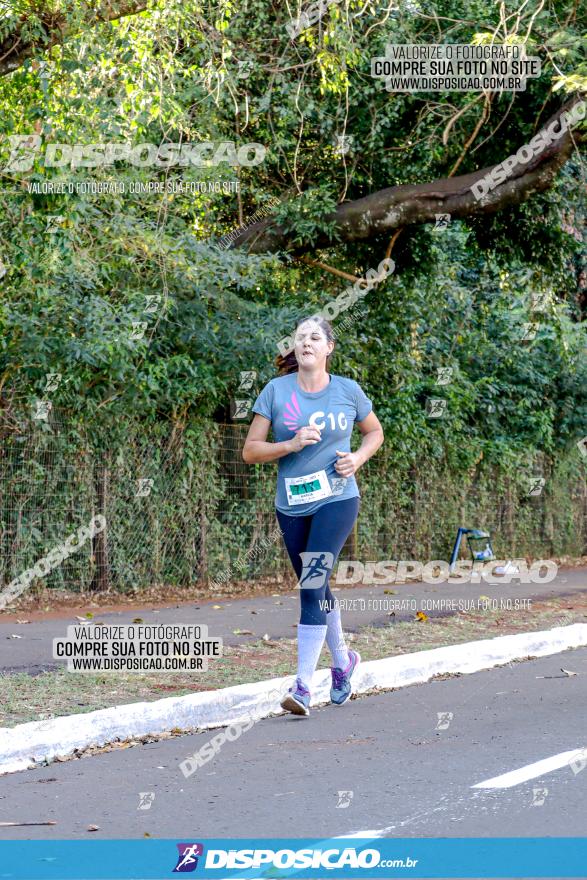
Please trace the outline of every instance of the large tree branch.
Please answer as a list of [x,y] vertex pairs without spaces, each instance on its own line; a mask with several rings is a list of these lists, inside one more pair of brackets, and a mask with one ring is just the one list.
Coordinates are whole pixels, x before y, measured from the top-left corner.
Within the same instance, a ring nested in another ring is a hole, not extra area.
[[64,10],[51,11],[42,9],[42,4],[34,18],[25,16],[21,17],[15,30],[0,40],[0,76],[8,75],[20,67],[25,60],[33,56],[37,50],[45,51],[62,42],[69,36],[78,32],[82,26],[91,26],[100,22],[112,21],[124,17],[137,14],[145,10],[148,5],[148,0],[103,0],[93,3],[91,1],[84,4],[74,17],[68,16]]
[[[231,248],[244,248],[251,253],[273,252],[283,250],[298,254],[342,243],[368,240],[405,226],[433,221],[438,213],[450,214],[453,219],[493,213],[518,204],[535,194],[551,187],[560,169],[568,160],[578,137],[567,131],[549,146],[544,148],[528,163],[517,167],[504,181],[477,201],[470,187],[493,170],[494,166],[461,176],[436,180],[425,184],[395,186],[376,192],[358,200],[341,204],[327,219],[334,222],[339,235],[338,242],[323,234],[310,244],[294,245],[289,241],[289,234],[269,217],[247,228],[232,243]],[[576,95],[558,109],[543,127],[546,128],[581,99]]]

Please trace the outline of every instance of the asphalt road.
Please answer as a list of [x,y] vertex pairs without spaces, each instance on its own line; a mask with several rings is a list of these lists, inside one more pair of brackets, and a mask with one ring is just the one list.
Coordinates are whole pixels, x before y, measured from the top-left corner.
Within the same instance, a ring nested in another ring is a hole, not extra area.
[[[334,594],[340,599],[357,600],[356,609],[348,608],[342,612],[345,631],[356,631],[366,625],[388,623],[393,603],[404,603],[396,612],[396,620],[413,619],[415,611],[424,609],[430,617],[448,611],[426,607],[429,600],[446,600],[444,604],[460,600],[476,600],[480,596],[510,599],[540,599],[587,590],[587,568],[560,569],[555,580],[548,583],[522,584],[517,579],[508,584],[432,584],[417,583],[341,588]],[[195,604],[175,605],[160,609],[136,608],[131,611],[96,614],[92,621],[108,624],[128,624],[139,616],[145,624],[164,623],[209,625],[209,637],[222,637],[224,644],[235,645],[256,641],[266,633],[272,638],[295,637],[299,614],[299,597],[295,590],[261,598],[225,601],[216,599]],[[0,671],[35,674],[58,667],[60,662],[52,657],[52,638],[65,637],[67,625],[79,624],[79,620],[73,616],[21,624],[3,621],[0,613]],[[250,630],[252,635],[239,636],[233,634],[234,629]],[[374,608],[369,606],[369,599],[378,601]],[[361,607],[360,600],[365,600],[365,608]],[[384,590],[394,590],[394,596]]]
[[[225,742],[218,754],[186,780],[178,766],[219,731],[182,736],[0,777],[0,821],[57,821],[53,827],[0,828],[0,839],[36,839],[141,838],[147,833],[156,838],[186,839],[218,837],[330,837],[346,835],[373,837],[470,837],[585,836],[587,824],[587,766],[574,772],[564,755],[557,769],[539,768],[509,787],[473,788],[478,784],[554,756],[587,748],[587,647],[549,657],[350,700],[344,707],[327,706],[311,710],[310,717],[278,716],[261,720],[236,740]],[[578,674],[566,676],[560,667]],[[90,824],[100,828],[88,833]]]

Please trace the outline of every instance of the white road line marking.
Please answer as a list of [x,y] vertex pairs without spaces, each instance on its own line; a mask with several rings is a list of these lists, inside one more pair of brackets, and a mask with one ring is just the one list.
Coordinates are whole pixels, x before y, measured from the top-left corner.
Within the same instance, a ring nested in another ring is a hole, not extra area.
[[584,758],[587,753],[586,749],[569,750],[550,757],[471,786],[473,788],[491,789],[496,788],[509,788],[529,780],[569,765],[572,760]]

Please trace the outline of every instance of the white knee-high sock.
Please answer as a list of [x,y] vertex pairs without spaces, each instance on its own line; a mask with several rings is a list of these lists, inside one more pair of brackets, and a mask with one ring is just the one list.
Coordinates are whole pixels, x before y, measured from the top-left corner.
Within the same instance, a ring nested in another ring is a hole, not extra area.
[[326,640],[333,659],[333,665],[344,670],[348,665],[350,659],[343,632],[341,622],[340,609],[338,605],[326,614],[327,626],[327,631]]
[[312,625],[298,624],[298,676],[302,681],[308,690],[311,690],[312,680],[320,655],[327,631],[327,625]]

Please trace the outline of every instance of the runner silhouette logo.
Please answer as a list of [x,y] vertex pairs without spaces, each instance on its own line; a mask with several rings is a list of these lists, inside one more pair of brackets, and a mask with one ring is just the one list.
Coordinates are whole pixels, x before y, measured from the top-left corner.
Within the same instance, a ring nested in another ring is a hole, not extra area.
[[302,589],[319,589],[324,585],[329,574],[333,567],[334,557],[331,552],[309,551],[304,551],[299,554],[302,562],[303,568],[298,586]]
[[177,846],[179,853],[178,860],[173,872],[192,872],[196,869],[198,862],[198,857],[203,855],[203,844],[199,843],[178,843]]

